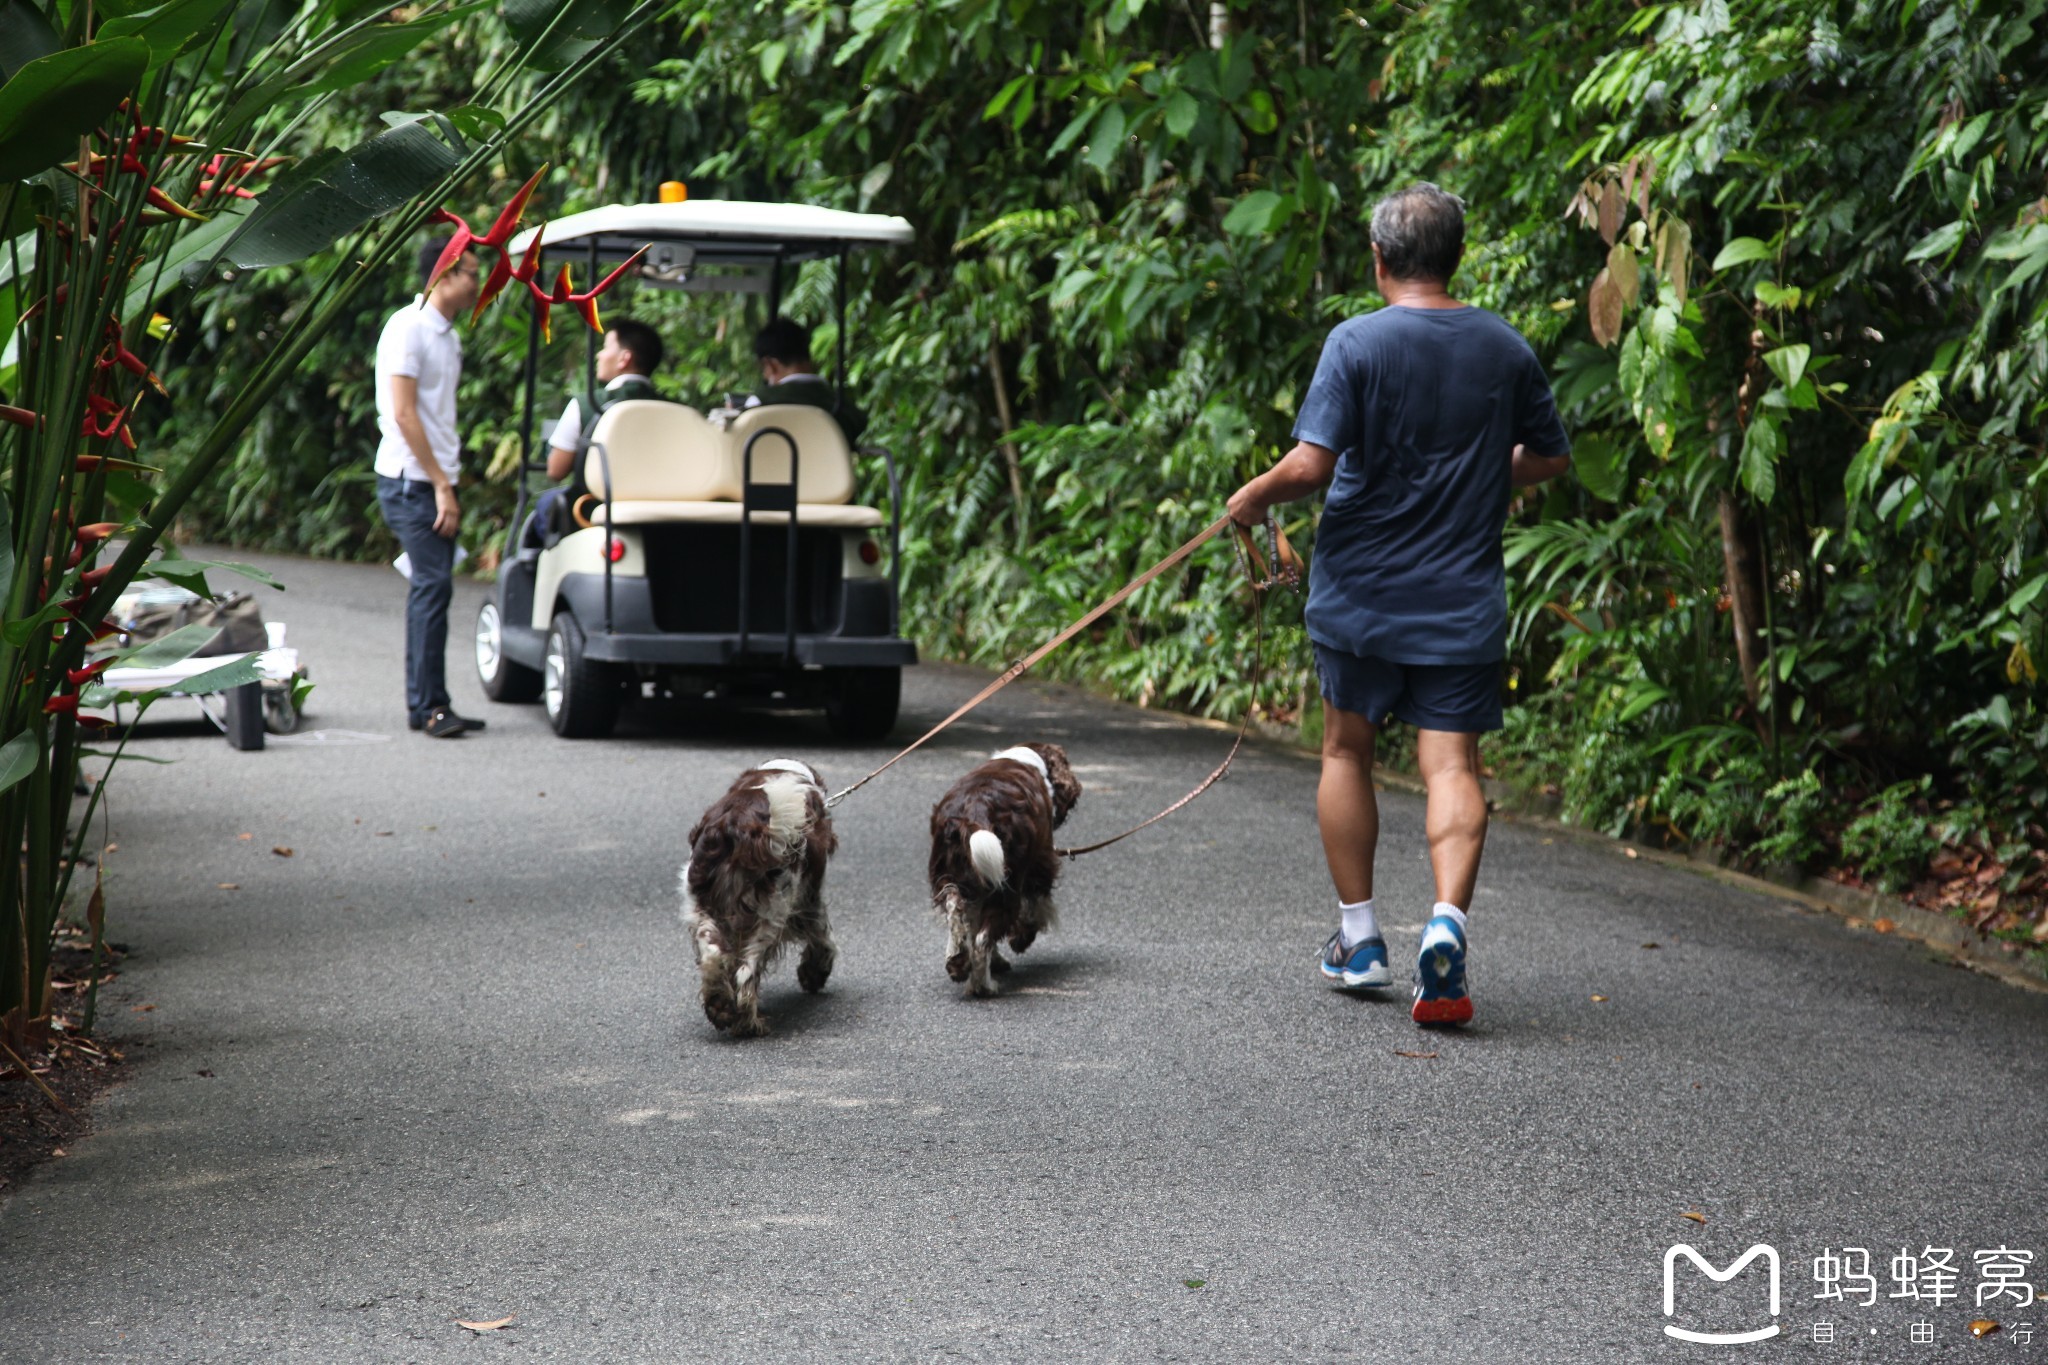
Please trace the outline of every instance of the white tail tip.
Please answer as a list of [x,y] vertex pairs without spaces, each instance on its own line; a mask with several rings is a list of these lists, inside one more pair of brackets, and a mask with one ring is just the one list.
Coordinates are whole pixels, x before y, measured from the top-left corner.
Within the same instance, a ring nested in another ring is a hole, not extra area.
[[1007,867],[1000,839],[991,830],[979,829],[973,832],[968,841],[970,859],[975,870],[990,887],[999,887],[1007,881]]

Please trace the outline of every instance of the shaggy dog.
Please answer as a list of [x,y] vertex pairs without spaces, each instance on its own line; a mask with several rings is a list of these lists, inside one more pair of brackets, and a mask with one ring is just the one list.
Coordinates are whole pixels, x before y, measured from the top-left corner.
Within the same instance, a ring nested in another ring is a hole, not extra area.
[[1026,951],[1039,932],[1052,929],[1058,916],[1050,895],[1060,867],[1052,835],[1077,803],[1082,789],[1061,746],[1040,742],[1003,750],[961,779],[932,809],[929,878],[935,906],[946,920],[949,933],[946,969],[952,980],[966,982],[969,994],[981,998],[995,993],[990,973],[1009,970],[995,944],[1006,939],[1013,953]]
[[805,992],[821,991],[833,968],[836,952],[821,894],[827,859],[837,848],[819,774],[807,764],[779,758],[742,773],[723,796],[705,812],[688,836],[692,854],[681,870],[682,922],[691,939],[699,968],[702,1005],[711,1024],[744,1038],[769,1032],[758,1005],[760,978],[792,940],[803,945],[796,975]]

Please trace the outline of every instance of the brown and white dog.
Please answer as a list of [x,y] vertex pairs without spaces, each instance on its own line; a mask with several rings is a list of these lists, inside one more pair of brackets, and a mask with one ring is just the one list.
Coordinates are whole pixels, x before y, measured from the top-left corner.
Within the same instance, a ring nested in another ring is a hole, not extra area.
[[966,982],[969,995],[984,997],[995,993],[990,973],[1009,969],[995,946],[1005,940],[1013,952],[1024,952],[1040,932],[1053,929],[1058,916],[1050,894],[1060,869],[1052,834],[1076,805],[1082,790],[1063,749],[1057,744],[1036,743],[1002,750],[958,781],[932,809],[929,878],[935,906],[946,920],[949,934],[946,969],[952,980]]
[[805,992],[822,990],[837,958],[821,893],[827,860],[838,847],[817,771],[800,761],[779,758],[743,772],[689,832],[691,855],[680,873],[683,927],[690,935],[700,974],[700,992],[705,1015],[715,1026],[746,1038],[769,1032],[758,1003],[761,977],[791,941],[803,945],[796,975]]

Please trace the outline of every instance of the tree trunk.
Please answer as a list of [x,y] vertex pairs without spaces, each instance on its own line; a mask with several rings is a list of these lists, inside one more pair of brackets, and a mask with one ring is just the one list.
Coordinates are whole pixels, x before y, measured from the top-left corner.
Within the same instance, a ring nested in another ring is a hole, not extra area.
[[1726,576],[1739,663],[1746,694],[1753,708],[1760,701],[1760,671],[1763,665],[1763,589],[1756,531],[1738,489],[1724,489],[1719,495],[1719,512]]
[[999,339],[993,332],[987,353],[998,416],[1003,434],[1000,446],[1005,462],[1013,499],[1014,519],[1019,545],[1023,544],[1027,531],[1025,496],[1021,476],[1019,451],[1009,435],[1015,426],[1007,388]]

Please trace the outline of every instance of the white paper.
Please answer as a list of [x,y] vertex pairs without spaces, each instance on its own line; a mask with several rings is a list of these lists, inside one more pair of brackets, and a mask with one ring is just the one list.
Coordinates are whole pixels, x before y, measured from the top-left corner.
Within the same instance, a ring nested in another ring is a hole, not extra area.
[[[393,567],[409,581],[412,577],[411,561],[408,553],[403,552],[393,560]],[[460,568],[469,555],[466,548],[458,546],[454,552],[451,570]]]

